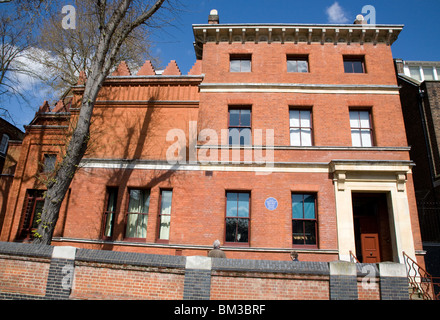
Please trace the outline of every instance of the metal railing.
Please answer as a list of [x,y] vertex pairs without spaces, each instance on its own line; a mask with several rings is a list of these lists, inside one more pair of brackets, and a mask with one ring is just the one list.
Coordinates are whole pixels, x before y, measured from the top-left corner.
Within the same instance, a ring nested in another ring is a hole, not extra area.
[[350,257],[350,262],[353,263],[360,263],[360,262],[357,258],[353,253],[352,251],[349,251]]
[[424,300],[440,300],[440,282],[440,278],[435,278],[433,277],[415,261],[404,252],[403,251],[404,263],[406,267],[409,284],[414,291],[409,295],[412,300],[414,295],[420,296]]

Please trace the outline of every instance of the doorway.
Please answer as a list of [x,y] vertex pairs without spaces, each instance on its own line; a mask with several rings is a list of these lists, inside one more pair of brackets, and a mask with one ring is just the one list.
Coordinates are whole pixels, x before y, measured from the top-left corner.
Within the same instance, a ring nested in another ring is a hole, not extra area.
[[362,263],[376,263],[384,261],[393,261],[393,255],[388,208],[388,198],[386,193],[352,193],[353,216],[355,237],[356,255],[357,259]]

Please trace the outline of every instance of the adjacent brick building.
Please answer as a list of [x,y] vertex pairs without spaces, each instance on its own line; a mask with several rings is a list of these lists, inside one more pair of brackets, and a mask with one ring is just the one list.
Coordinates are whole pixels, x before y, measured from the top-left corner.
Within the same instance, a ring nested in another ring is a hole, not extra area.
[[430,61],[410,61],[395,59],[398,83],[400,87],[401,101],[409,145],[411,146],[410,155],[416,165],[413,169],[414,184],[424,248],[427,252],[426,257],[426,264],[428,271],[436,277],[440,277],[440,154],[440,62]]
[[[297,250],[301,261],[320,261],[349,260],[354,256],[366,263],[385,261],[403,262],[403,251],[423,264],[423,255],[412,175],[412,165],[405,130],[391,49],[403,27],[399,25],[377,25],[219,24],[217,13],[212,12],[208,24],[194,25],[196,63],[187,75],[182,75],[175,61],[171,61],[163,72],[157,72],[148,60],[135,76],[124,62],[103,84],[94,109],[89,149],[76,174],[63,204],[52,244],[85,248],[173,255],[206,255],[215,239],[219,239],[228,258],[290,260],[290,251]],[[27,127],[14,177],[0,241],[29,241],[35,216],[41,206],[44,189],[43,183],[62,156],[66,140],[78,114],[83,86],[82,80],[72,89],[71,100],[60,101],[54,109],[44,103],[32,123]]]

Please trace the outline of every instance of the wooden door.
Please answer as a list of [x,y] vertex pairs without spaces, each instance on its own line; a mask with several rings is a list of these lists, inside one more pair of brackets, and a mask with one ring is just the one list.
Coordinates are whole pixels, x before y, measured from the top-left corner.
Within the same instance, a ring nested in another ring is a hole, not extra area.
[[362,251],[363,263],[375,263],[380,262],[379,236],[379,234],[377,233],[363,233],[365,234],[361,234],[361,245]]

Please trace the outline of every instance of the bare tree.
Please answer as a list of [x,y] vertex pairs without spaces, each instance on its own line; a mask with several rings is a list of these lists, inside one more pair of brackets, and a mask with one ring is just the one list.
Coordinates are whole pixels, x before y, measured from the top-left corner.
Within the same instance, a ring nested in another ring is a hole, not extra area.
[[6,95],[20,95],[20,81],[18,77],[20,75],[27,75],[32,76],[32,71],[28,69],[21,59],[25,57],[27,51],[31,45],[31,37],[29,34],[28,26],[22,23],[21,19],[17,16],[13,17],[4,11],[0,12],[0,97]]
[[81,108],[77,123],[65,155],[54,177],[48,185],[40,223],[34,235],[34,243],[50,244],[59,214],[60,207],[78,166],[86,150],[89,138],[89,133],[92,114],[97,95],[117,56],[126,40],[136,28],[155,25],[158,10],[174,9],[169,0],[146,0],[142,1],[130,0],[117,0],[111,1],[95,0],[94,13],[98,22],[98,40],[95,54],[91,63],[89,76],[87,78],[81,103]]
[[[55,96],[61,95],[77,83],[80,72],[85,72],[86,77],[90,77],[92,61],[98,49],[100,33],[96,31],[100,28],[96,10],[96,0],[82,0],[74,2],[76,20],[74,28],[64,28],[62,23],[63,15],[61,11],[57,12],[41,23],[41,29],[37,41],[37,46],[29,50],[28,58],[45,69],[38,75],[39,79],[49,86],[56,92]],[[150,53],[151,41],[149,41],[149,30],[140,26],[127,35],[114,58],[112,67],[116,67],[121,61],[127,62],[131,70],[141,67],[145,60],[158,61]],[[133,16],[133,10],[126,13]]]

